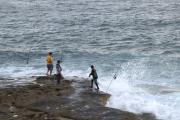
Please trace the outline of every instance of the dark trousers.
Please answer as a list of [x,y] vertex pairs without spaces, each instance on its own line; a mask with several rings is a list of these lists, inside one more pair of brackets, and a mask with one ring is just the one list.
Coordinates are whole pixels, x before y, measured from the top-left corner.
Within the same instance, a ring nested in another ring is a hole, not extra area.
[[62,78],[63,80],[63,77],[61,73],[57,73],[59,74],[56,74],[57,84],[60,84],[61,80]]
[[97,79],[95,78],[94,77],[91,81],[91,88],[93,88],[93,82],[94,82],[97,88],[98,89],[99,89],[98,82],[97,84]]

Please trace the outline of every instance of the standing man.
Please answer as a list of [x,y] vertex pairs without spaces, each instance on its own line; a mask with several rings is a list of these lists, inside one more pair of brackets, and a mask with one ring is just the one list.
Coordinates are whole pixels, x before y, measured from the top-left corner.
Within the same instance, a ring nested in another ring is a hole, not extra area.
[[52,75],[53,67],[53,59],[52,52],[49,52],[47,58],[46,62],[47,60],[47,76],[50,71],[50,77]]
[[89,78],[92,74],[93,79],[91,81],[91,88],[93,88],[93,82],[94,82],[97,88],[98,91],[99,89],[99,87],[97,82],[98,76],[95,68],[94,65],[91,65],[91,73],[89,74]]
[[62,72],[61,74],[62,69],[60,65],[60,60],[58,60],[56,66],[56,74],[57,84],[60,84],[60,80],[64,78],[62,75]]

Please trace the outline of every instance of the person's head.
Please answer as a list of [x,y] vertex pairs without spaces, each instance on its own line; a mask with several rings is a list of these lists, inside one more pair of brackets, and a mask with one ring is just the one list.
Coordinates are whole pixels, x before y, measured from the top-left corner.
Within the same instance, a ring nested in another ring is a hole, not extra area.
[[49,52],[48,55],[52,55],[52,52]]
[[60,64],[60,60],[57,60],[57,63]]
[[93,65],[90,66],[92,70],[94,67],[94,65]]

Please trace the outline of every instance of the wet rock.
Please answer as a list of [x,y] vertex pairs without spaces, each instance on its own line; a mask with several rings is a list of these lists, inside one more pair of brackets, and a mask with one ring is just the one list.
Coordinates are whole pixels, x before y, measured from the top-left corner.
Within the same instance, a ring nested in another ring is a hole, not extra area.
[[[4,88],[0,90],[0,119],[5,120],[17,119],[18,120],[155,120],[155,118],[152,114],[146,113],[139,115],[134,114],[129,112],[123,111],[116,109],[105,107],[106,103],[110,97],[110,95],[101,91],[93,91],[89,88],[90,82],[84,79],[77,80],[78,76],[70,80],[61,80],[61,84],[57,85],[55,80],[55,76],[48,77],[44,76],[40,76],[42,77],[37,77],[36,84],[32,84],[24,86],[20,86],[9,88]],[[16,110],[12,112],[8,108],[12,107],[12,103],[14,103],[13,106]],[[18,115],[14,118],[13,115]]]

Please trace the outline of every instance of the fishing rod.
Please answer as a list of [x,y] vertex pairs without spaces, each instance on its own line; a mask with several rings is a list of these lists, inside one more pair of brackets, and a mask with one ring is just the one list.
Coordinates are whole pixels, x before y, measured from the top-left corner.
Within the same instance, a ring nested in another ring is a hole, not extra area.
[[114,79],[115,80],[116,80],[118,76],[118,73],[120,68],[118,67],[117,71],[114,73],[113,78],[113,80],[112,78],[106,90],[107,91],[108,91]]
[[57,55],[55,58],[61,62],[59,63],[63,63],[64,61],[63,50],[60,49],[59,51],[55,52],[55,55]]
[[31,47],[28,52],[26,63],[29,64],[30,57]]
[[59,51],[60,57],[59,59],[62,64],[63,62],[63,58],[64,60],[63,54],[63,50],[61,50]]
[[[31,44],[33,46],[29,46],[29,48],[27,48],[27,52],[26,64],[29,64],[30,63],[30,59],[31,55],[30,57],[31,53],[33,53],[33,50],[35,52],[34,55],[38,55],[37,54],[38,47],[37,49],[38,46],[39,48],[41,41],[40,39],[37,39],[38,41]],[[34,35],[31,37],[34,38]],[[33,34],[35,34],[34,32]],[[24,46],[26,47],[28,46]],[[34,26],[34,25],[33,24],[33,26]],[[35,45],[36,45],[36,46],[35,47]],[[25,48],[25,49],[26,49],[26,48]]]

